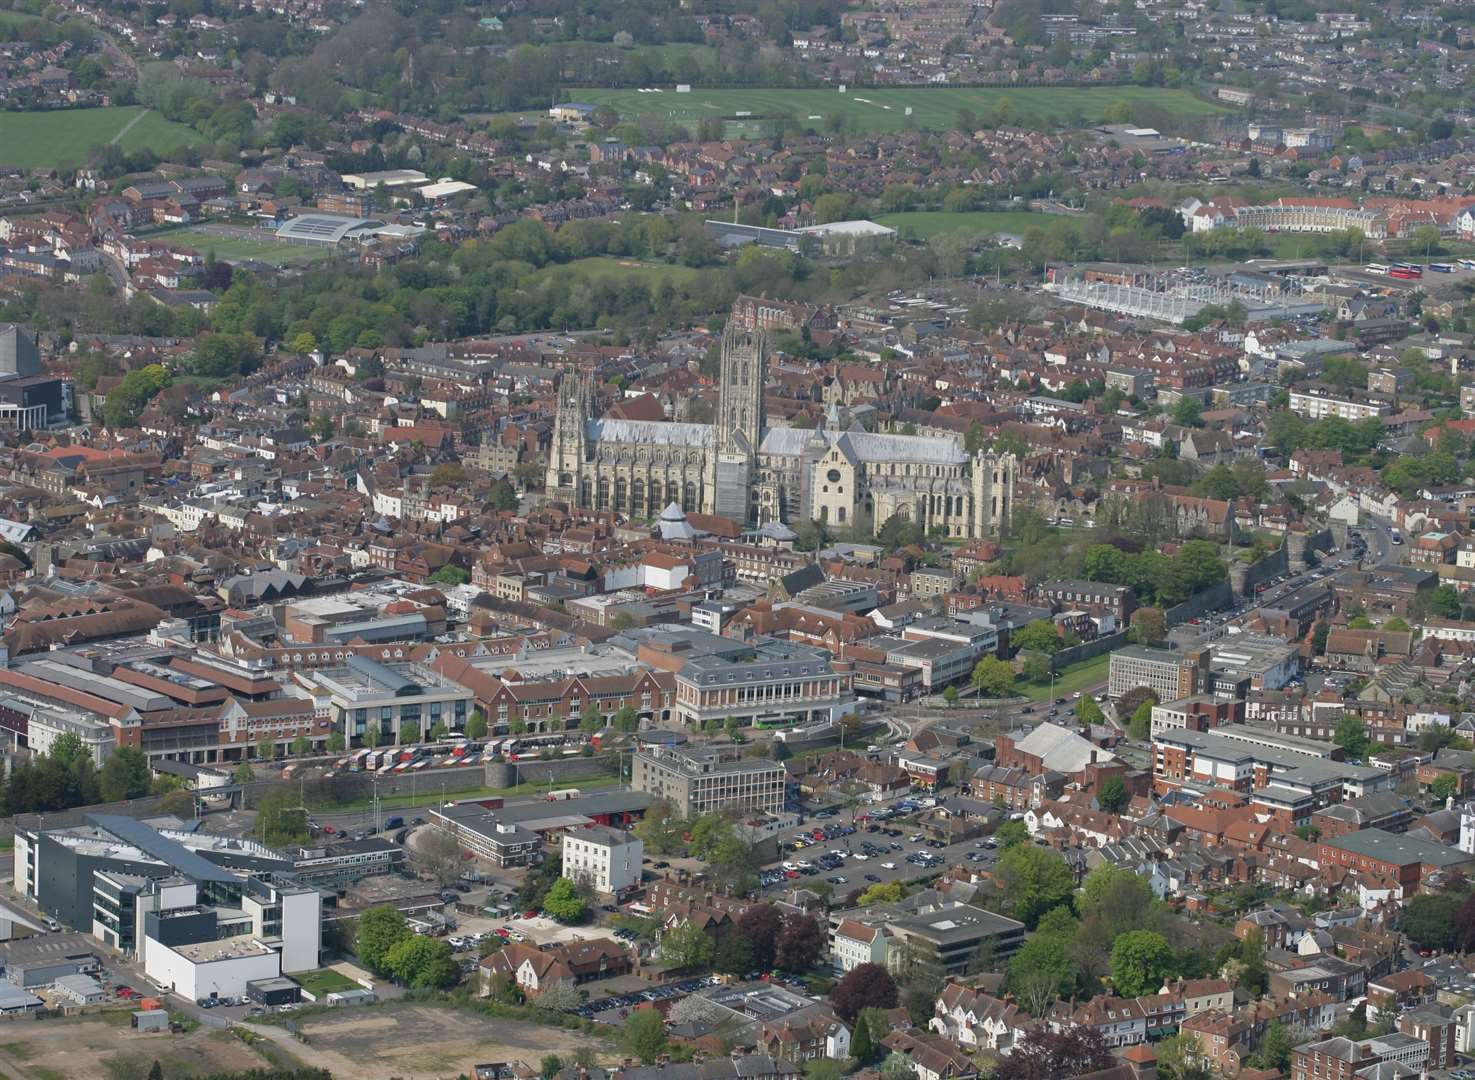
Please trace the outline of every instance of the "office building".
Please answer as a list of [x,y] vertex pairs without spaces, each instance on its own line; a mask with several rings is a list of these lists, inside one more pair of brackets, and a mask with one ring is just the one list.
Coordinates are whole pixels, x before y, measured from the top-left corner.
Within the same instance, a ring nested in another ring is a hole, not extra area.
[[714,746],[684,747],[654,747],[635,753],[632,763],[631,788],[671,802],[681,816],[687,819],[717,810],[753,810],[774,815],[784,809],[786,772],[782,765],[772,760],[743,757],[740,748]]
[[248,840],[206,835],[153,825],[117,815],[87,814],[84,825],[50,830],[17,830],[14,860],[16,889],[64,924],[134,959],[154,983],[192,998],[245,995],[247,982],[317,968],[321,949],[321,898],[316,888],[301,885],[291,876],[292,862],[275,851]]
[[557,848],[569,835],[582,835],[597,825],[621,829],[641,818],[654,800],[650,795],[638,791],[599,794],[558,801],[526,804],[488,809],[481,801],[471,800],[430,809],[427,816],[432,824],[454,837],[463,850],[501,867],[523,866],[538,861],[546,848]]
[[1132,690],[1141,687],[1151,688],[1161,701],[1172,701],[1192,696],[1205,688],[1208,680],[1209,654],[1207,650],[1178,651],[1133,645],[1114,650],[1110,658],[1108,694],[1114,701]]
[[597,893],[616,896],[640,884],[642,877],[643,843],[631,833],[600,826],[568,832],[563,839],[562,876],[579,884],[587,884]]
[[901,977],[919,967],[939,976],[963,976],[976,972],[980,950],[986,943],[995,961],[1006,961],[1025,942],[1025,925],[1017,921],[969,904],[951,900],[930,888],[898,902],[830,912],[830,929],[833,955],[837,938],[843,938],[836,961],[838,966],[861,961],[862,954],[879,954],[879,947],[862,940],[865,927],[885,931],[885,966]]

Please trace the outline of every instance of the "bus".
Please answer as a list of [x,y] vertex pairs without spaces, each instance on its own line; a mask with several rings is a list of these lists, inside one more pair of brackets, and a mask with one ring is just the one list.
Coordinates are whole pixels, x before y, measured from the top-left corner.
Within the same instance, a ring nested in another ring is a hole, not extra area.
[[1457,261],[1458,268],[1466,270],[1475,270],[1475,259],[1462,258]]
[[1447,263],[1431,263],[1427,265],[1430,271],[1447,274],[1453,273],[1455,269],[1454,265]]
[[1389,271],[1389,276],[1396,279],[1412,280],[1421,278],[1421,273],[1415,270],[1401,267],[1395,267]]
[[1390,267],[1382,264],[1371,263],[1364,266],[1364,271],[1371,274],[1377,274],[1381,275],[1389,273]]

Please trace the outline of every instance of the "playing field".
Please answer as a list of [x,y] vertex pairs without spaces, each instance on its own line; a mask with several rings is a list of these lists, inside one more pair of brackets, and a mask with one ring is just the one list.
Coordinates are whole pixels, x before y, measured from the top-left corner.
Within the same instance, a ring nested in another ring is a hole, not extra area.
[[700,273],[693,268],[671,264],[645,262],[609,256],[597,256],[544,267],[544,274],[562,275],[572,271],[589,281],[613,279],[623,281],[638,277],[651,289],[658,288],[662,282],[669,281],[674,286],[688,283]]
[[169,121],[161,115],[138,106],[113,107],[32,112],[0,112],[0,164],[30,169],[85,165],[93,148],[116,141],[127,151],[147,148],[159,153],[165,153],[186,145],[203,141],[203,137],[189,127]]
[[206,227],[173,230],[155,235],[167,238],[169,242],[188,245],[203,253],[213,252],[217,258],[227,262],[252,260],[277,266],[298,265],[324,260],[332,255],[332,249],[321,247],[278,243],[269,239],[260,240],[221,235],[211,231]]
[[896,230],[905,239],[928,240],[939,234],[962,232],[1002,232],[1021,234],[1031,229],[1047,229],[1053,225],[1070,220],[1067,216],[1023,211],[1013,212],[973,212],[916,211],[883,215],[875,218],[876,222]]
[[991,115],[1003,100],[1008,102],[1013,123],[1040,128],[1056,128],[1101,121],[1112,106],[1149,104],[1181,116],[1212,116],[1226,110],[1180,89],[1125,86],[1109,87],[940,88],[854,89],[842,95],[836,90],[800,89],[743,89],[697,90],[679,95],[669,87],[659,91],[632,89],[579,89],[568,92],[572,101],[609,106],[626,117],[656,114],[690,127],[705,117],[723,118],[736,128],[758,125],[765,117],[790,116],[802,126],[826,131],[831,116],[841,115],[852,130],[874,132],[896,131],[910,126],[928,130],[945,130],[956,127],[960,110],[969,110],[980,120]]

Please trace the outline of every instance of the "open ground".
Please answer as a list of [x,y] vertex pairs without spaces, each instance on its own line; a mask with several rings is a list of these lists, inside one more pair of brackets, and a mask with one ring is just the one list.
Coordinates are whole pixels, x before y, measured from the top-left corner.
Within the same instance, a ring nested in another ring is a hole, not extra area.
[[253,1029],[305,1064],[330,1070],[334,1075],[362,1080],[389,1080],[396,1077],[451,1077],[470,1072],[474,1063],[522,1060],[536,1067],[544,1055],[554,1053],[568,1061],[580,1047],[609,1054],[607,1043],[584,1034],[520,1021],[490,1018],[444,1006],[417,1004],[392,1004],[364,1008],[336,1010],[299,1021],[299,1029],[306,1037],[305,1044],[275,1025],[249,1025]]
[[679,94],[669,87],[653,93],[634,89],[570,89],[570,100],[611,107],[625,117],[660,116],[690,127],[706,117],[729,120],[734,128],[775,116],[790,116],[802,126],[824,131],[833,115],[841,116],[852,130],[879,133],[905,129],[946,130],[956,127],[960,110],[969,109],[981,121],[1007,100],[1012,122],[1032,127],[1053,128],[1100,122],[1115,105],[1151,105],[1178,116],[1201,117],[1217,115],[1227,110],[1180,89],[1125,86],[1111,87],[934,88],[872,89],[858,86],[841,95],[837,90],[805,89],[746,89],[696,90]]
[[169,121],[161,115],[138,106],[118,106],[102,108],[58,110],[32,112],[0,112],[0,163],[27,169],[85,165],[92,148],[110,143],[116,138],[125,151],[148,149],[164,152],[203,141],[203,137],[189,127]]
[[167,1077],[177,1078],[271,1067],[272,1061],[224,1031],[203,1028],[183,1034],[139,1034],[129,1027],[129,1010],[114,1010],[99,1017],[8,1023],[0,1034],[0,1075],[28,1080],[143,1080],[154,1060],[159,1060]]

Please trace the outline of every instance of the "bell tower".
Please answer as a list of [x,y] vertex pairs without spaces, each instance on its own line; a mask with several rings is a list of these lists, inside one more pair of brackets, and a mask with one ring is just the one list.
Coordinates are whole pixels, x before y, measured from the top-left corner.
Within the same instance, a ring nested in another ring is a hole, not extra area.
[[741,329],[730,318],[723,337],[713,443],[707,464],[706,490],[711,493],[710,512],[744,523],[756,517],[751,495],[763,425],[762,406],[767,350],[767,336],[761,329]]
[[545,477],[545,488],[550,498],[567,501],[572,505],[578,505],[584,463],[587,455],[587,421],[593,417],[593,385],[591,376],[578,374],[573,368],[566,368],[560,377],[558,406],[556,415],[554,436]]

